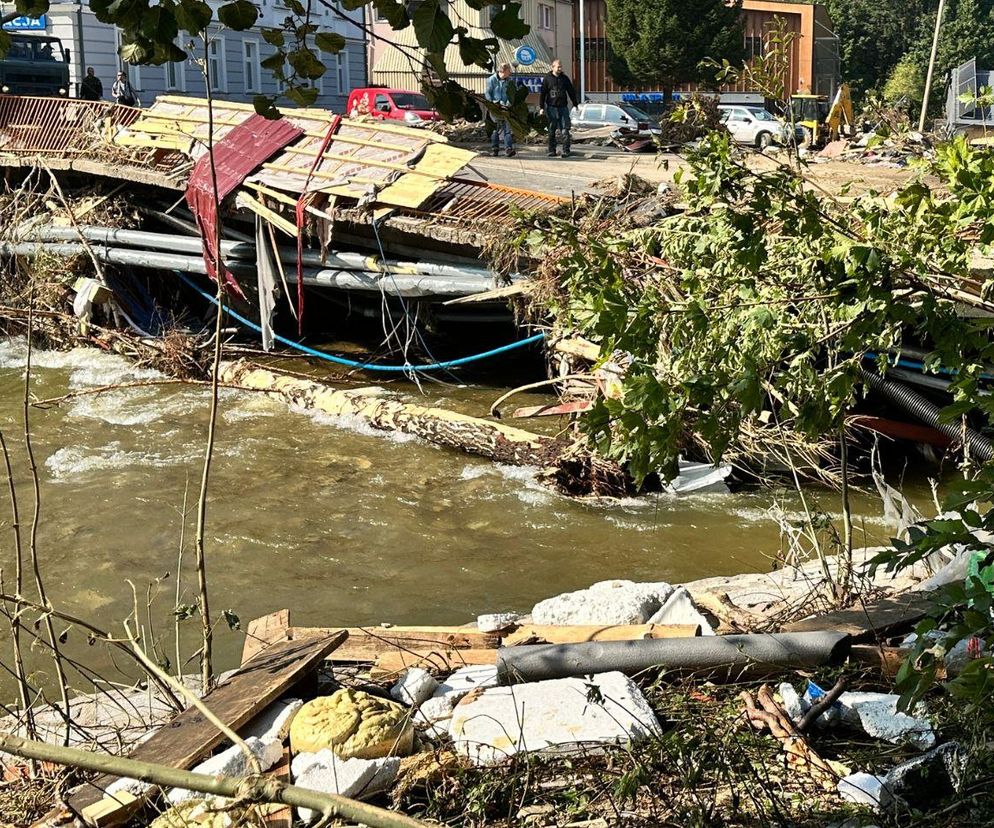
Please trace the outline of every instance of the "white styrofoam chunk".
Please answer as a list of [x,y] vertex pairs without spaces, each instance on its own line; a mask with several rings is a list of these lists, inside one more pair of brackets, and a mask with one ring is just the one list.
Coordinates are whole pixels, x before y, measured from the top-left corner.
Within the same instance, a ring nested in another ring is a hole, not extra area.
[[438,682],[426,671],[420,668],[414,667],[408,669],[405,673],[393,686],[390,691],[390,695],[398,701],[411,706],[417,706],[431,698],[439,686]]
[[497,632],[504,629],[516,623],[520,616],[516,613],[510,612],[501,612],[481,615],[477,617],[477,627],[480,632],[487,633]]
[[[297,764],[302,770],[298,775],[292,766],[293,779],[296,786],[326,793],[330,793],[352,798],[368,798],[388,789],[393,783],[399,771],[400,760],[397,756],[370,760],[357,758],[341,759],[328,748],[314,754],[301,754],[297,757],[307,755],[307,760]],[[318,814],[308,809],[298,807],[298,816],[305,822],[309,822]]]
[[[248,761],[240,746],[234,745],[206,760],[193,768],[194,772],[212,776],[241,777],[249,772]],[[246,745],[256,758],[262,771],[270,770],[283,756],[283,745],[278,742],[264,742],[254,736],[244,740]],[[168,801],[174,805],[191,798],[201,798],[203,794],[185,789],[173,788],[167,795]]]
[[303,706],[303,700],[297,699],[279,700],[272,704],[250,722],[239,734],[243,738],[255,737],[265,742],[277,740],[283,743],[288,736],[291,722],[296,713]]
[[876,809],[887,808],[893,801],[892,793],[885,783],[883,778],[867,773],[859,772],[848,776],[839,781],[837,788],[842,798],[854,803],[868,805]]
[[466,694],[475,689],[493,687],[497,685],[497,667],[492,665],[472,665],[457,669],[437,687],[433,695],[435,697],[454,694],[458,697]]
[[669,583],[637,583],[625,580],[614,580],[595,583],[589,588],[548,598],[535,605],[532,612],[532,621],[537,624],[560,625],[579,625],[602,624],[606,625],[646,623],[674,590]]
[[702,636],[711,636],[716,635],[708,620],[697,608],[690,594],[684,587],[680,586],[673,591],[658,610],[649,618],[647,623],[673,625],[700,625]]

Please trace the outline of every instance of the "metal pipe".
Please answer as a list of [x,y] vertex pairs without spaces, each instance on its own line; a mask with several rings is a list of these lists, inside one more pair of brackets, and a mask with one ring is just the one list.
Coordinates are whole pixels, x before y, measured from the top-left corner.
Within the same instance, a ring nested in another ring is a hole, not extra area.
[[[163,252],[103,247],[91,247],[93,254],[102,261],[108,263],[159,269],[177,269],[192,273],[206,274],[206,268],[202,256],[184,256]],[[83,243],[47,243],[29,242],[11,243],[7,242],[0,245],[0,253],[7,255],[35,256],[43,252],[48,254],[68,257],[85,255],[87,251]]]
[[927,112],[929,101],[934,70],[936,60],[941,28],[944,12],[945,0],[939,0],[929,62],[928,66],[923,99],[918,127],[918,131],[924,133]]
[[899,383],[889,381],[877,374],[861,370],[863,380],[865,384],[922,422],[934,428],[955,441],[966,439],[972,452],[979,458],[986,461],[994,458],[994,446],[988,438],[971,428],[963,429],[959,424],[942,421],[940,408],[913,389]]
[[503,647],[497,651],[498,680],[504,684],[570,677],[613,671],[635,674],[653,668],[724,674],[731,677],[747,672],[811,668],[841,663],[848,654],[852,639],[846,634],[829,631],[759,635],[736,635],[570,644]]

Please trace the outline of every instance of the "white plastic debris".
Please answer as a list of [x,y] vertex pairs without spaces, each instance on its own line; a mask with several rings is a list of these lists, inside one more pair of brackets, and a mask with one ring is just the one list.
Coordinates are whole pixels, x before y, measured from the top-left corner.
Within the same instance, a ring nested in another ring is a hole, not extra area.
[[690,594],[684,587],[680,586],[673,591],[659,610],[647,621],[651,624],[676,625],[700,625],[702,636],[713,636],[715,633],[708,620],[697,608]]
[[393,686],[390,691],[391,697],[405,704],[412,706],[417,706],[430,699],[438,688],[439,684],[428,672],[420,668],[414,667],[408,669],[405,673]]
[[799,722],[808,709],[810,709],[810,704],[798,694],[795,688],[789,682],[784,682],[779,685],[778,690],[784,709],[790,718],[795,724]]
[[867,773],[859,772],[845,777],[838,782],[837,789],[842,798],[854,803],[868,805],[876,809],[886,809],[893,801],[894,797],[883,778]]

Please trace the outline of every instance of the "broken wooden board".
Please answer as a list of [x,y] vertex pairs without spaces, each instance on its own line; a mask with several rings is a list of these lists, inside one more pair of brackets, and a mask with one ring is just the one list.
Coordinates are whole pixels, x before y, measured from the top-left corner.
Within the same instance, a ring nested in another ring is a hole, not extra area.
[[[370,662],[386,652],[405,650],[413,652],[425,652],[437,650],[494,649],[501,645],[500,637],[495,633],[483,633],[476,630],[442,626],[411,627],[407,626],[346,628],[349,636],[345,643],[330,654],[328,660],[336,662]],[[329,633],[331,629],[290,627],[289,637],[319,633]]]
[[[266,828],[292,828],[293,820],[293,812],[291,807],[287,805],[274,803],[271,810],[265,817],[263,824]],[[283,756],[279,763],[266,774],[267,777],[274,778],[286,784],[291,784],[291,752],[288,746],[284,750]]]
[[495,665],[497,649],[464,649],[446,650],[440,649],[415,651],[397,650],[383,653],[377,657],[374,665],[369,672],[372,680],[394,679],[411,667],[419,667],[433,674],[449,673],[462,667],[477,665]]
[[850,634],[855,641],[880,639],[904,630],[908,630],[931,611],[934,606],[932,594],[927,592],[906,592],[889,597],[867,602],[860,606],[816,616],[789,623],[782,628],[782,632],[836,631]]
[[[885,677],[894,678],[907,655],[911,652],[910,648],[876,645],[857,645],[850,648],[849,661],[860,664],[878,668]],[[937,678],[941,680],[946,677],[944,667],[940,667],[937,672]]]
[[[241,659],[242,667],[256,655],[270,645],[289,638],[289,623],[290,615],[288,609],[282,609],[273,613],[254,619],[248,624]],[[325,633],[332,633],[328,629]]]
[[[326,656],[347,638],[347,632],[343,630],[330,634],[320,634],[277,643],[267,648],[203,699],[212,712],[230,728],[237,731],[319,665]],[[129,758],[187,769],[205,759],[226,738],[194,707],[190,707],[178,715],[130,754]],[[103,792],[118,777],[104,775],[82,786],[68,800],[68,807],[88,825],[106,828],[123,824],[146,800],[142,798],[105,796]]]
[[593,641],[619,641],[649,639],[695,637],[700,635],[701,630],[700,625],[672,625],[650,624],[628,625],[571,625],[561,626],[527,624],[520,626],[503,638],[502,646],[539,643],[557,644],[578,643]]

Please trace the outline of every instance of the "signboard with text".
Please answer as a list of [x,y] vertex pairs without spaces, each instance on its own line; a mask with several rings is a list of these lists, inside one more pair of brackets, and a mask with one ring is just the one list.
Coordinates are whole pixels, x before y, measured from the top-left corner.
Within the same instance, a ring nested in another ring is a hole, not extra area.
[[523,86],[527,88],[530,93],[540,94],[543,79],[541,76],[531,75],[518,75],[513,77],[514,82],[519,86]]
[[37,18],[22,16],[16,18],[3,24],[3,29],[10,31],[45,31],[47,24],[46,16],[43,15]]

